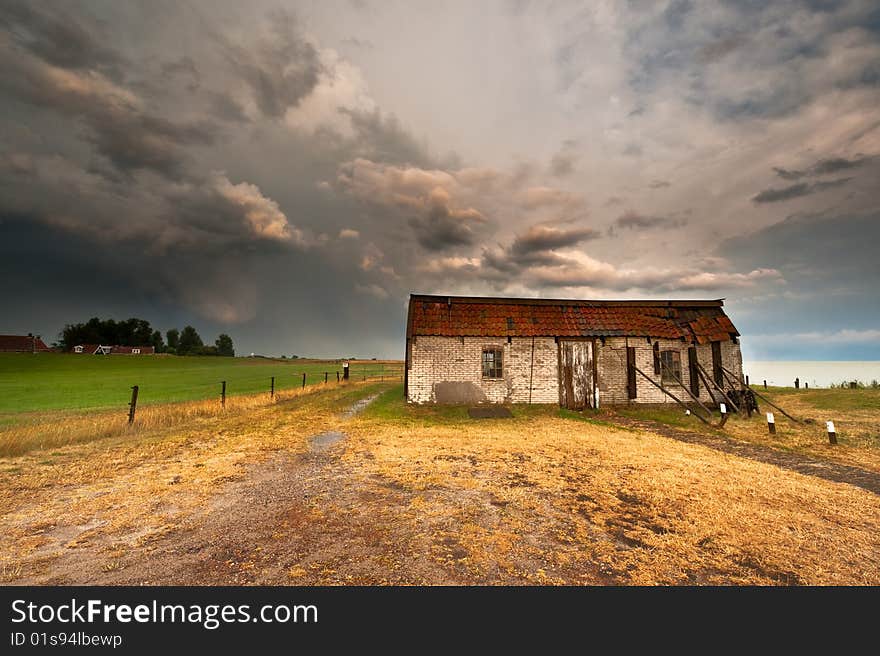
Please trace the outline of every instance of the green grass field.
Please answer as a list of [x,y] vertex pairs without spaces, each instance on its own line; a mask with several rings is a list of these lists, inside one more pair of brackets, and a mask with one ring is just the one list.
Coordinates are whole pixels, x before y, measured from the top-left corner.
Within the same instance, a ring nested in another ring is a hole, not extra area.
[[[336,361],[284,360],[244,358],[155,356],[100,356],[61,354],[0,354],[0,415],[49,410],[95,409],[127,406],[132,386],[139,385],[139,404],[148,404],[205,399],[220,396],[221,381],[227,380],[227,395],[248,394],[269,390],[270,377],[274,376],[277,391],[302,386],[302,374],[306,373],[307,385],[324,383],[324,372],[329,372],[328,380],[336,382],[336,371],[342,372],[342,364]],[[387,374],[401,374],[402,363],[356,362],[351,365],[351,375],[355,380]]]

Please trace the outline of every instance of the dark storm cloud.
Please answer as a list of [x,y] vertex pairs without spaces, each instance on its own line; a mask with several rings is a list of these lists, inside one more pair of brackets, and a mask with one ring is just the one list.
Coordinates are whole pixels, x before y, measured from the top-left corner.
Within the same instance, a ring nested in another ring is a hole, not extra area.
[[848,177],[825,182],[805,183],[800,183],[782,188],[771,188],[761,191],[752,198],[752,202],[756,204],[779,202],[805,196],[829,189],[843,186],[849,182],[854,178]]
[[787,180],[798,180],[804,177],[819,176],[835,173],[839,171],[848,170],[859,168],[871,162],[873,157],[858,157],[851,159],[840,157],[835,157],[820,160],[806,170],[787,169],[780,167],[773,167],[773,171],[781,178]]
[[860,167],[866,163],[869,158],[859,158],[855,159],[839,158],[822,159],[814,165],[811,170],[812,174],[817,175],[823,175],[856,168]]
[[179,59],[162,64],[161,69],[164,76],[170,79],[176,77],[180,77],[188,80],[187,89],[193,92],[201,86],[201,76],[195,63],[191,57],[185,55]]
[[96,108],[85,115],[92,130],[87,138],[94,144],[97,151],[109,159],[120,172],[130,174],[140,170],[149,169],[172,180],[177,181],[186,176],[185,168],[190,158],[183,146],[201,146],[213,144],[216,134],[216,126],[207,122],[197,122],[185,124],[178,124],[163,118],[134,112],[108,110],[108,108]]
[[428,251],[440,251],[459,246],[467,246],[475,243],[476,237],[472,224],[473,220],[479,220],[477,214],[463,214],[452,210],[446,205],[437,204],[430,208],[426,217],[419,219],[411,219],[410,224],[415,232],[418,243]]
[[773,167],[773,171],[782,179],[790,181],[797,180],[805,176],[806,172],[802,170],[791,170],[780,167]]
[[[876,244],[880,242],[880,214],[875,209],[866,212],[846,213],[797,214],[747,235],[726,240],[717,248],[717,254],[738,267],[773,267],[778,269],[788,282],[783,293],[758,294],[752,298],[737,299],[736,304],[749,310],[737,324],[744,335],[788,334],[815,331],[835,331],[845,328],[856,330],[877,329],[876,307],[880,307],[880,296],[876,282],[880,277],[880,260],[876,255]],[[857,359],[866,357],[864,349],[855,349],[850,356]],[[777,357],[780,351],[769,348],[766,355]],[[792,354],[803,359],[804,351]],[[877,356],[876,342],[871,355]],[[815,347],[806,355],[817,353]]]
[[82,12],[72,13],[56,5],[24,2],[4,2],[0,7],[0,27],[15,44],[54,66],[68,69],[97,70],[118,79],[126,62],[120,54],[106,46],[106,37],[98,23]]
[[250,120],[239,102],[238,102],[227,93],[211,91],[206,93],[208,100],[208,110],[212,116],[224,121],[235,123],[248,123]]
[[257,105],[264,115],[271,118],[281,118],[290,107],[296,107],[317,85],[323,68],[315,45],[307,41],[300,32],[295,18],[287,12],[279,10],[271,14],[269,33],[253,44],[243,45],[235,43],[228,39],[221,39],[222,51],[227,61],[250,87]]
[[656,228],[675,228],[685,226],[688,222],[687,218],[677,217],[653,216],[640,214],[630,209],[615,220],[614,226],[619,228],[631,230],[642,230]]
[[[36,107],[41,111],[52,111],[63,116],[80,119],[86,127],[85,139],[94,145],[96,152],[107,158],[119,172],[128,175],[139,170],[149,169],[173,180],[182,177],[189,157],[185,146],[210,145],[215,140],[216,128],[207,121],[176,122],[142,110],[140,99],[124,87],[90,71],[73,71],[56,67],[49,58],[43,59],[13,48],[4,48],[0,43],[0,89],[6,90],[7,96]],[[6,30],[14,30],[15,26],[7,23]],[[42,55],[42,50],[32,49],[35,54]]]
[[[400,123],[394,115],[386,115],[378,109],[368,111],[340,108],[338,112],[349,117],[357,138],[352,146],[361,156],[372,160],[401,165],[413,165],[423,167],[430,167],[441,165],[427,151],[426,146],[413,137]],[[447,166],[454,163],[446,162]]]
[[548,226],[539,225],[531,227],[523,233],[517,235],[512,243],[510,250],[512,255],[522,256],[539,251],[544,251],[572,247],[584,241],[600,238],[601,233],[591,228],[560,229]]
[[[876,85],[880,77],[876,62],[866,62],[860,51],[871,45],[871,37],[862,33],[873,15],[871,2],[840,3],[827,7],[818,7],[794,0],[789,2],[767,3],[726,2],[712,9],[686,2],[669,3],[658,20],[639,21],[628,33],[625,48],[633,63],[629,72],[629,83],[638,96],[651,95],[677,86],[690,104],[705,110],[717,119],[736,122],[791,116],[826,92]],[[831,59],[828,54],[832,48],[853,55]]]
[[554,251],[558,249],[572,248],[584,242],[600,238],[601,233],[591,228],[560,228],[544,225],[535,225],[516,235],[508,246],[494,249],[484,249],[481,258],[482,268],[505,273],[518,275],[533,267],[556,267],[564,265],[570,260]]

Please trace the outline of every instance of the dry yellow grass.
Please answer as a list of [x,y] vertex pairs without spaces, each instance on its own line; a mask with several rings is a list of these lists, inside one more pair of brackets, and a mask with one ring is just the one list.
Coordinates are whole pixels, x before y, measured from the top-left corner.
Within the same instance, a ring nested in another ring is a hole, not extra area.
[[[280,578],[254,579],[285,584],[343,584],[352,582],[477,583],[477,584],[880,584],[880,496],[846,484],[830,482],[644,432],[554,416],[555,410],[515,407],[513,420],[460,419],[453,411],[402,407],[395,388],[370,411],[349,420],[338,412],[377,386],[345,385],[273,404],[233,405],[224,414],[181,409],[180,423],[0,459],[0,577],[3,582],[52,581],[58,575],[83,582],[122,581],[133,570],[143,571],[156,549],[181,534],[181,526],[197,531],[213,516],[216,525],[237,532],[196,534],[203,543],[217,543],[217,554],[242,551],[237,563],[202,574],[201,582],[227,583],[277,563]],[[277,453],[302,454],[308,451],[307,437],[327,430],[345,430],[349,439],[321,455],[327,461],[299,471],[290,463],[280,489],[297,479],[309,496],[281,498],[278,516],[258,509],[250,517],[257,523],[216,524],[216,516],[230,512],[229,482],[247,477],[250,465]],[[90,562],[86,578],[71,575],[71,566]]]
[[278,391],[273,400],[268,393],[228,396],[224,408],[217,399],[141,406],[137,410],[135,423],[129,427],[127,410],[78,412],[32,413],[24,421],[0,428],[0,457],[21,455],[32,451],[50,449],[85,442],[120,436],[136,437],[153,431],[188,425],[198,421],[217,417],[234,416],[321,391],[336,385],[335,381],[333,385]]
[[[863,407],[852,407],[844,409],[826,409],[816,407],[811,401],[822,400],[825,393],[835,393],[835,390],[811,390],[810,395],[784,394],[772,395],[774,402],[805,423],[794,423],[780,412],[759,399],[761,411],[748,419],[737,414],[732,414],[720,433],[737,439],[778,449],[802,453],[816,458],[850,465],[880,473],[880,403],[865,402]],[[664,409],[648,408],[632,408],[617,411],[629,417],[650,419],[688,430],[704,433],[711,430],[693,418],[685,419],[678,407]],[[826,428],[826,420],[833,420],[838,436],[838,445],[829,445]],[[769,434],[765,416],[767,411],[775,413],[776,434]],[[862,391],[853,391],[854,396]],[[834,405],[833,398],[829,404]]]
[[52,560],[59,552],[56,545],[71,549],[97,535],[116,534],[122,552],[171,530],[179,519],[204,512],[204,506],[225,482],[242,476],[244,466],[280,449],[303,450],[308,436],[339,424],[338,404],[373,387],[354,382],[349,385],[310,388],[277,396],[275,402],[255,397],[229,399],[224,412],[205,401],[154,407],[144,412],[134,430],[118,425],[118,418],[105,417],[96,425],[109,433],[100,441],[89,434],[88,418],[77,418],[70,445],[63,446],[65,425],[42,427],[55,440],[52,451],[38,450],[21,456],[0,458],[0,567],[12,568],[24,561]]
[[[630,432],[584,422],[551,418],[465,422],[450,426],[393,424],[364,417],[351,430],[353,443],[345,457],[356,460],[366,479],[377,475],[414,494],[410,512],[429,528],[431,516],[449,527],[446,541],[460,549],[450,557],[460,560],[475,581],[492,582],[497,567],[532,583],[733,584],[878,584],[880,573],[880,497],[847,485],[832,483],[651,434]],[[449,558],[454,549],[443,549],[444,539],[440,535],[438,558]],[[538,568],[523,567],[536,561],[544,565]]]

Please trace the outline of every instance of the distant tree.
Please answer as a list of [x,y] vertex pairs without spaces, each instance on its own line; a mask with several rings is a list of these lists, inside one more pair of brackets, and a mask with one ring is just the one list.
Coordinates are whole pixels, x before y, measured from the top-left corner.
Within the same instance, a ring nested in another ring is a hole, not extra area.
[[166,342],[168,347],[176,351],[179,345],[180,332],[176,329],[172,328],[166,332]]
[[217,347],[212,345],[207,345],[202,347],[198,351],[198,355],[211,356],[215,356],[222,355],[218,351]]
[[156,353],[162,353],[164,350],[164,341],[161,332],[158,330],[154,330],[151,336],[150,343],[154,348]]
[[215,342],[218,355],[230,357],[234,357],[234,350],[232,338],[226,334],[220,334]]
[[59,343],[64,348],[69,349],[78,344],[92,344],[138,346],[144,346],[154,344],[154,331],[148,321],[134,317],[118,322],[113,319],[102,320],[97,317],[93,317],[84,323],[72,324],[67,324],[61,333]]
[[187,325],[180,334],[178,345],[176,351],[178,355],[199,355],[204,345],[201,338],[195,329],[191,326]]

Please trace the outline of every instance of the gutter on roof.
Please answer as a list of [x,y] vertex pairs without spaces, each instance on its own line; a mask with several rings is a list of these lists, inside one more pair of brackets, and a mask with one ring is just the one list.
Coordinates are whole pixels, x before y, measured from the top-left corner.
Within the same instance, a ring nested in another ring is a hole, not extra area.
[[476,297],[440,295],[410,294],[410,308],[413,301],[422,302],[452,304],[546,305],[556,305],[598,307],[722,307],[725,299],[703,300],[659,300],[655,299],[639,300],[590,300],[568,299],[522,298],[510,297]]

